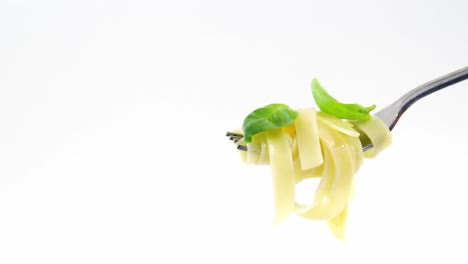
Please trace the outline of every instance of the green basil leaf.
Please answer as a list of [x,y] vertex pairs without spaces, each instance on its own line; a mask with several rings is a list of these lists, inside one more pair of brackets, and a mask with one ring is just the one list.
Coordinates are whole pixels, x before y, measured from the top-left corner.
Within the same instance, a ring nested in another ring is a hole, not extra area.
[[313,79],[311,84],[312,88],[312,93],[315,101],[320,110],[327,113],[335,116],[341,119],[356,120],[366,120],[370,118],[370,112],[376,108],[375,104],[367,107],[357,104],[345,104],[338,101],[330,95],[328,93],[320,84],[317,79]]
[[297,117],[298,113],[290,108],[288,105],[282,104],[269,104],[269,105],[256,109],[245,118],[243,124],[244,141],[248,143],[251,142],[253,136],[261,132],[273,129],[280,128],[290,125]]

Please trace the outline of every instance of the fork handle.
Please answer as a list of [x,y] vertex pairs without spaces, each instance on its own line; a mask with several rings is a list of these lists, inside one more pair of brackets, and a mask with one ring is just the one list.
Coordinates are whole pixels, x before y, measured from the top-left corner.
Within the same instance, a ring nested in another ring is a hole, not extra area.
[[402,114],[412,105],[417,101],[422,98],[432,93],[462,81],[468,79],[468,66],[458,70],[433,80],[423,84],[406,93],[393,103],[375,114],[392,130],[395,125],[398,121]]

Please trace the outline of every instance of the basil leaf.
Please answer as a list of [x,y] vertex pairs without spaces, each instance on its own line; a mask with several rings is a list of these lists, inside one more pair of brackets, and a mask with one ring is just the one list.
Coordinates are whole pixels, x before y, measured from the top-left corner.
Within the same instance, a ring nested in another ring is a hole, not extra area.
[[338,101],[330,95],[328,93],[320,84],[317,79],[313,79],[311,84],[312,88],[312,93],[315,101],[320,110],[327,113],[335,116],[341,119],[356,120],[368,120],[370,117],[370,112],[376,108],[375,104],[367,107],[357,104],[345,104]]
[[256,109],[245,118],[243,124],[244,141],[248,143],[251,142],[253,136],[261,132],[273,129],[280,128],[290,125],[297,117],[298,113],[290,108],[288,105],[282,104],[269,104],[269,105]]

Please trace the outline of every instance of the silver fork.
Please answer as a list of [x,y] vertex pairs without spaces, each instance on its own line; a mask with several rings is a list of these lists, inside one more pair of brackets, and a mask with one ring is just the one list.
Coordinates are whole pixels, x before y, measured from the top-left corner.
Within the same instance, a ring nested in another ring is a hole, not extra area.
[[[447,87],[462,81],[468,79],[468,66],[423,84],[411,90],[402,96],[393,103],[374,114],[384,122],[391,131],[395,126],[404,112],[418,100],[428,95]],[[238,144],[243,137],[242,133],[234,132],[227,132],[227,136],[236,144],[238,149],[241,150],[247,151],[247,146]],[[367,151],[373,147],[368,138],[363,133],[360,139],[363,147],[363,151]]]

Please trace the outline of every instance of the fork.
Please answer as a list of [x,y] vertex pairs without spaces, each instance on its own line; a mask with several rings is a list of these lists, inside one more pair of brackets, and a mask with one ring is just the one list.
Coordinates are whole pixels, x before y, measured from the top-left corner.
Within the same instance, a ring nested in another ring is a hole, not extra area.
[[[384,122],[391,132],[404,112],[418,100],[428,95],[447,87],[462,81],[468,79],[468,66],[460,69],[423,84],[409,91],[394,102],[376,113],[375,115]],[[239,141],[243,138],[243,134],[239,132],[233,132],[231,131],[226,134],[237,146],[239,150],[247,151],[247,146],[239,144]],[[363,147],[363,151],[367,151],[373,147],[369,139],[365,135],[361,133],[360,140]]]

